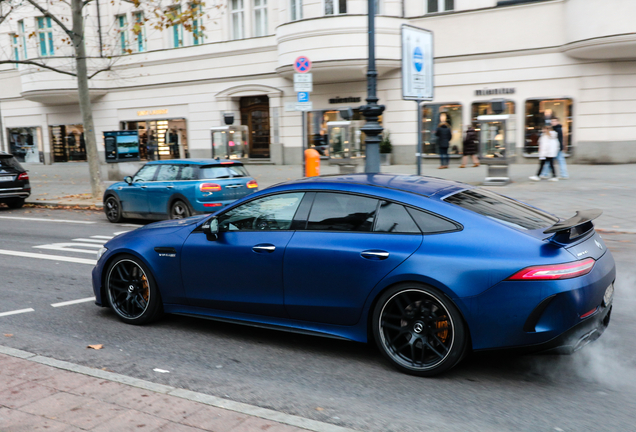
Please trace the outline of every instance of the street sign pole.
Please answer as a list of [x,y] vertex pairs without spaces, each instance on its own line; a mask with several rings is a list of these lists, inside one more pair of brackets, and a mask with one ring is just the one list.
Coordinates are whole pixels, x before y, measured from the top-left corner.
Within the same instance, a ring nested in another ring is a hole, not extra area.
[[306,170],[305,151],[308,147],[308,137],[307,130],[306,111],[312,110],[312,103],[309,99],[309,94],[313,89],[313,78],[310,72],[312,64],[308,57],[304,56],[299,56],[294,63],[294,69],[296,72],[294,75],[294,89],[297,93],[297,101],[294,109],[301,111],[301,128],[302,126],[301,143],[302,176],[306,176]]
[[302,150],[301,154],[302,158],[302,177],[306,177],[306,168],[305,151],[307,148],[307,137],[306,116],[306,112],[302,110],[301,114],[302,118]]
[[422,134],[422,106],[423,100],[417,100],[417,132],[418,136],[417,141],[417,175],[421,175],[421,163],[423,147]]

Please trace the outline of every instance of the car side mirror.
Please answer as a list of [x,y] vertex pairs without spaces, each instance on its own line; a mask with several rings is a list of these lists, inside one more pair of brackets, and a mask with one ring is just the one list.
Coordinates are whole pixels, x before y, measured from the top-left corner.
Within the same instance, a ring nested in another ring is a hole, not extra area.
[[201,228],[206,235],[207,239],[211,241],[218,239],[219,228],[218,219],[214,217],[209,219],[203,224]]
[[130,176],[126,176],[124,179],[125,182],[130,185],[133,183],[133,178]]

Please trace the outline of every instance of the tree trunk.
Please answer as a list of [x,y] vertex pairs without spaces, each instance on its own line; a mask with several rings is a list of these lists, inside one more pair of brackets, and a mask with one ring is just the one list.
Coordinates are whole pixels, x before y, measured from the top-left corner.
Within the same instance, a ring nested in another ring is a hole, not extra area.
[[91,187],[93,199],[102,199],[102,185],[100,173],[100,164],[98,156],[96,138],[92,113],[92,108],[89,91],[85,44],[84,37],[84,25],[82,12],[83,4],[83,0],[72,0],[71,4],[72,8],[72,18],[73,44],[75,49],[76,59],[76,67],[80,110],[82,115],[86,150],[88,162]]

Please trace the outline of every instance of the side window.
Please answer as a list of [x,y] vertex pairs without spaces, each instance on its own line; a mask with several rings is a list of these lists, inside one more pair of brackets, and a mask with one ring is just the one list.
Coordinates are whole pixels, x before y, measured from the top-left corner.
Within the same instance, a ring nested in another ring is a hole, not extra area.
[[458,227],[455,223],[426,212],[417,210],[411,208],[407,208],[408,212],[413,218],[419,227],[422,233],[427,234],[454,231],[458,229]]
[[176,180],[179,169],[178,165],[161,165],[159,171],[157,175],[156,181],[172,181]]
[[376,211],[377,210],[378,200],[370,198],[353,195],[337,193],[317,193],[309,217],[307,226],[307,230],[344,231],[369,232],[372,228]]
[[154,165],[146,165],[140,169],[134,177],[134,182],[142,182],[151,181],[160,165],[152,164]]
[[179,180],[196,180],[196,175],[195,168],[192,166],[181,166],[181,171],[179,176]]
[[407,211],[404,206],[386,201],[382,201],[379,210],[374,230],[376,232],[399,233],[415,233],[420,234],[420,230]]
[[293,218],[299,205],[305,193],[299,193],[289,193],[270,196],[265,197],[251,201],[227,212],[219,217],[219,227],[220,231],[241,231],[264,230],[286,230],[290,229]]

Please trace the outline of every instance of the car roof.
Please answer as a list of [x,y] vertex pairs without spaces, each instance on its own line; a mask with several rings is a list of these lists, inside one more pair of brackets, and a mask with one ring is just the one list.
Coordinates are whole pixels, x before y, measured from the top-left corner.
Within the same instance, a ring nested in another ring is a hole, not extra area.
[[372,186],[391,189],[418,194],[429,197],[444,191],[444,196],[458,190],[462,190],[473,187],[464,183],[433,177],[404,174],[390,174],[380,173],[374,174],[359,173],[355,174],[328,175],[313,177],[309,177],[283,183],[284,185],[313,183],[318,184],[342,184],[340,185],[352,184]]
[[147,164],[175,164],[198,165],[202,166],[205,165],[218,165],[222,164],[226,165],[231,164],[244,165],[239,161],[224,159],[211,159],[173,159],[167,160],[151,161]]
[[0,151],[0,157],[13,157],[13,155],[4,151]]

